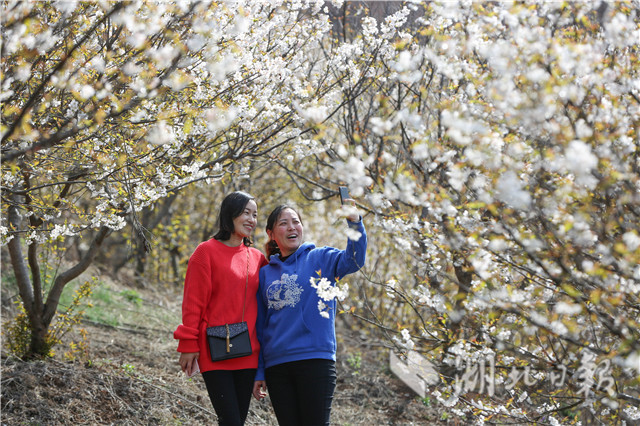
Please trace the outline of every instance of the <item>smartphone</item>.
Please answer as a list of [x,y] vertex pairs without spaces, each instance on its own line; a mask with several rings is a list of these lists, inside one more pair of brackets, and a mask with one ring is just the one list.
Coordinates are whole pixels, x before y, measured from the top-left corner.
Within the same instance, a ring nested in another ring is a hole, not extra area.
[[341,200],[341,203],[344,204],[346,199],[350,199],[349,191],[347,187],[343,186],[340,186],[339,188],[339,192]]

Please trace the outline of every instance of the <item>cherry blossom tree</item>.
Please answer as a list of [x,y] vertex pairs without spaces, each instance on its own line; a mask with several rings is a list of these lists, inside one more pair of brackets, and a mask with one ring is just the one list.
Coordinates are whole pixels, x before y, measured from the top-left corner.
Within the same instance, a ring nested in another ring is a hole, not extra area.
[[[454,414],[478,421],[546,422],[555,425],[572,419],[611,421],[638,419],[640,363],[640,161],[640,97],[638,51],[640,20],[637,1],[588,3],[434,2],[424,6],[422,18],[405,26],[413,4],[383,20],[363,17],[360,36],[339,46],[331,59],[333,73],[349,103],[321,128],[325,138],[336,142],[305,167],[282,164],[303,186],[305,194],[323,193],[344,182],[375,218],[369,261],[357,297],[352,301],[354,314],[388,334],[399,350],[418,350],[438,367],[442,382],[431,393]],[[313,169],[321,170],[313,179],[303,179]]]
[[[150,214],[162,199],[168,200],[192,185],[208,186],[223,179],[247,176],[249,159],[268,162],[274,150],[293,141],[302,149],[313,141],[305,136],[310,130],[303,115],[322,109],[326,98],[332,105],[330,86],[316,60],[319,43],[330,27],[321,3],[299,2],[288,4],[252,2],[12,2],[3,2],[2,51],[2,241],[7,247],[31,330],[30,355],[47,355],[52,344],[48,336],[64,286],[87,269],[109,236],[129,223],[137,238],[149,249],[149,235],[140,214]],[[64,257],[75,245],[81,254],[71,265],[43,259],[54,249]]]
[[[334,1],[345,17],[362,17],[355,31],[331,24],[325,3],[94,2],[4,3],[2,58],[2,232],[32,329],[32,354],[46,354],[50,345],[46,338],[64,285],[87,268],[108,237],[129,224],[126,239],[147,247],[154,216],[172,202],[195,207],[179,198],[185,188],[197,188],[188,195],[205,198],[208,188],[242,178],[250,181],[274,203],[288,193],[289,185],[272,185],[288,175],[306,200],[305,225],[321,242],[336,217],[323,201],[335,196],[337,184],[347,184],[365,212],[370,242],[368,264],[349,286],[353,298],[342,301],[344,310],[383,333],[396,351],[418,350],[438,368],[441,381],[430,392],[450,413],[476,422],[563,423],[575,420],[630,421],[638,420],[640,361],[640,220],[640,90],[638,74],[639,1],[615,2],[408,2],[385,18],[368,16]],[[80,249],[80,259],[43,282],[54,262],[41,259],[55,249],[67,254],[73,244]]]

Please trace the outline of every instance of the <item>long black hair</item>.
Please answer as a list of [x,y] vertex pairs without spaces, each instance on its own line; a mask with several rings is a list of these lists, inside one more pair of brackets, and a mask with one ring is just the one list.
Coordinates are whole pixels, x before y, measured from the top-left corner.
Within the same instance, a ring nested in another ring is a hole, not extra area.
[[[274,209],[270,214],[267,220],[266,229],[268,231],[273,231],[273,229],[282,212],[286,209],[291,209],[297,214],[300,221],[302,224],[302,220],[296,209],[289,205],[285,204],[281,204]],[[280,254],[280,250],[277,245],[276,241],[271,238],[265,245],[266,256],[268,260],[272,254]]]
[[[254,200],[254,197],[245,192],[240,191],[236,191],[227,195],[222,201],[217,221],[218,231],[213,237],[215,239],[225,241],[230,239],[232,234],[235,232],[233,220],[242,214],[246,206],[250,200]],[[250,238],[244,236],[243,240],[244,246],[249,246],[253,244]]]

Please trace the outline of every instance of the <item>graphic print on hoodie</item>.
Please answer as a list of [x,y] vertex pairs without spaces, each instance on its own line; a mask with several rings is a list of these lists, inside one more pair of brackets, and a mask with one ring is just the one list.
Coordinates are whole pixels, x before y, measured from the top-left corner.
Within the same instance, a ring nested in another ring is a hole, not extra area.
[[295,307],[300,301],[301,294],[304,290],[297,282],[298,274],[291,274],[283,273],[280,279],[270,284],[267,290],[268,309],[280,310],[285,307]]

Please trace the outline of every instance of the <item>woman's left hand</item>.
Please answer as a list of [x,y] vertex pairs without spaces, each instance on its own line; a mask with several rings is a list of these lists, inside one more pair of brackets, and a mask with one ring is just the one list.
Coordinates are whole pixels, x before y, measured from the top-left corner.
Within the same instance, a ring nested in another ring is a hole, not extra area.
[[352,222],[359,222],[361,217],[360,213],[357,207],[354,199],[349,198],[344,200],[345,204],[343,206],[343,210],[346,214],[347,219]]

